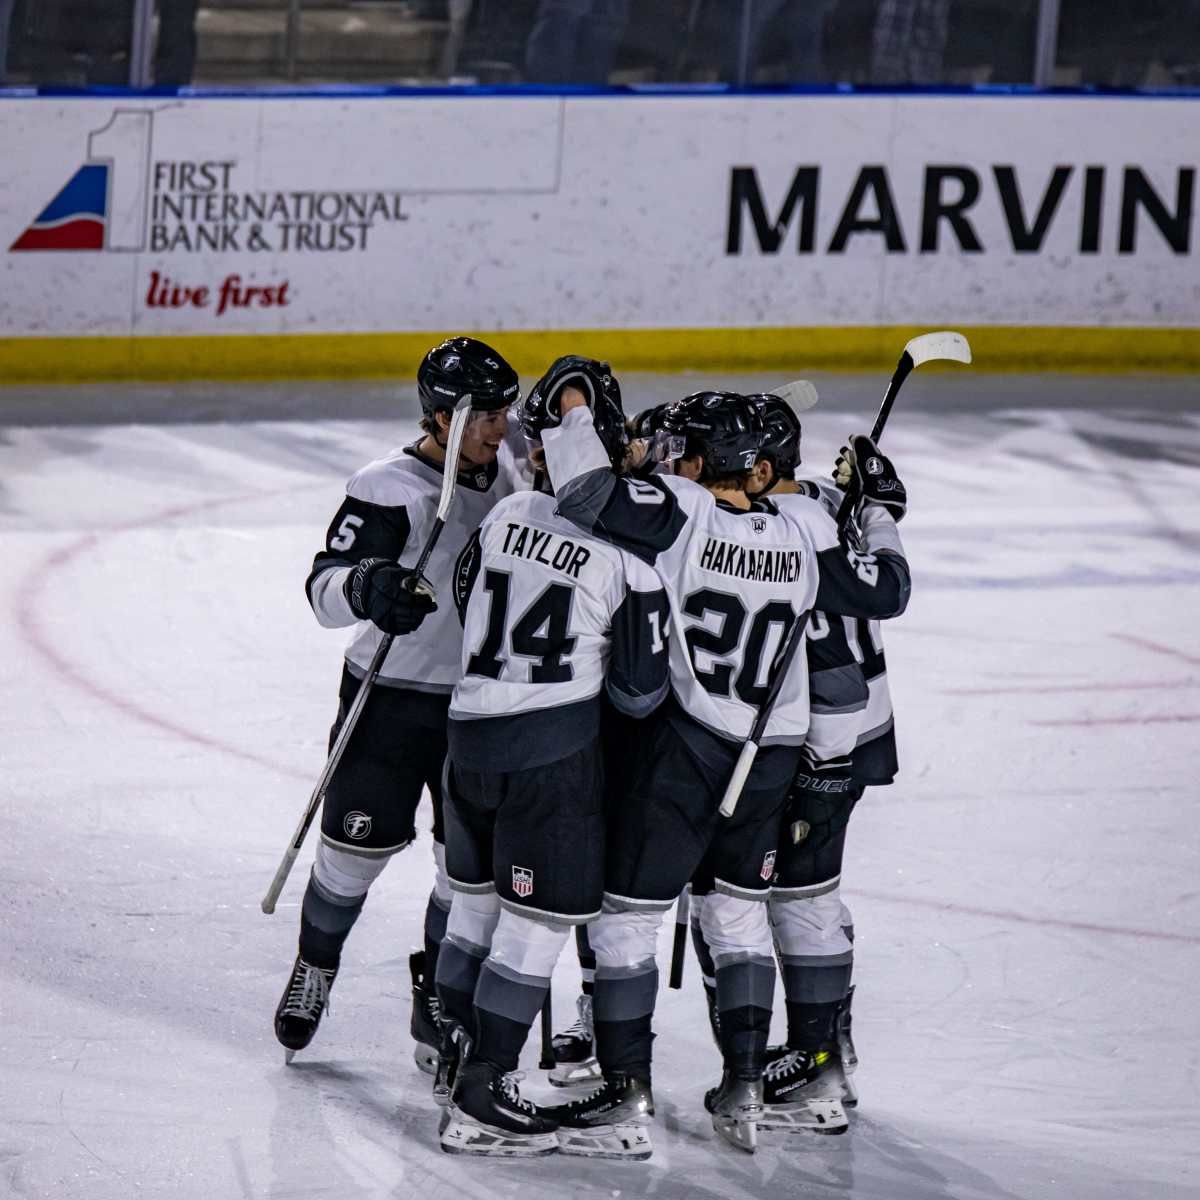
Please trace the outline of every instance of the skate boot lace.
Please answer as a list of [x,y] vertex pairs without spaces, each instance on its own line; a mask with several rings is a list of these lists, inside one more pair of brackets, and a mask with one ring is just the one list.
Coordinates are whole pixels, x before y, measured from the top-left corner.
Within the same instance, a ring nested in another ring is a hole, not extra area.
[[520,1096],[518,1085],[525,1076],[524,1071],[514,1071],[501,1076],[499,1083],[503,1095],[512,1105],[521,1111],[531,1115],[535,1113],[536,1109],[534,1104]]
[[776,1080],[786,1075],[796,1068],[800,1058],[800,1052],[793,1050],[766,1065],[764,1072],[764,1077],[771,1080]]
[[293,978],[286,1004],[280,1015],[299,1017],[311,1020],[319,1016],[330,1007],[329,982],[333,973],[301,961]]
[[579,995],[577,999],[577,1019],[567,1030],[564,1036],[590,1042],[594,1040],[592,998],[587,995]]

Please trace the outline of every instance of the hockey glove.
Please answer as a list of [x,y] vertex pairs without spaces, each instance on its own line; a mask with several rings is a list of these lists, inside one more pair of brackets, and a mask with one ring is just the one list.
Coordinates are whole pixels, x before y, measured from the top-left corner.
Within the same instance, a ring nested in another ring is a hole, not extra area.
[[521,431],[532,441],[540,441],[543,429],[559,426],[562,417],[560,403],[562,390],[569,385],[581,391],[587,399],[588,407],[595,411],[597,396],[602,395],[611,376],[609,364],[574,355],[557,358],[530,392],[520,407]]
[[352,611],[360,619],[369,620],[384,632],[393,635],[404,635],[414,632],[428,615],[437,609],[436,598],[430,585],[409,568],[402,567],[384,558],[370,558],[361,560],[351,572],[344,586],[344,593]]
[[864,503],[879,504],[889,511],[898,523],[906,513],[907,499],[905,486],[899,478],[890,459],[881,454],[874,442],[865,435],[851,435],[849,446],[842,447],[832,476],[841,490],[852,488]]

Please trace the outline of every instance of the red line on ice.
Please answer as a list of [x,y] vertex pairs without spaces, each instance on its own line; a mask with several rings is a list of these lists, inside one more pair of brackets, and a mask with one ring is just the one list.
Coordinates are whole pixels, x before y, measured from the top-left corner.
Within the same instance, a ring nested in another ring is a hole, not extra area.
[[971,688],[953,688],[941,689],[944,695],[988,695],[1017,694],[1028,695],[1102,691],[1106,692],[1130,690],[1167,690],[1194,689],[1200,687],[1200,680],[1176,680],[1121,683],[1096,683],[1064,685],[1029,686],[1023,685]]
[[883,902],[904,904],[956,914],[988,918],[1011,922],[1093,933],[1140,938],[1196,945],[1200,943],[1200,936],[1157,930],[1106,925],[1097,923],[1028,915],[1012,911],[994,910],[922,898],[860,890],[847,886],[848,893]]
[[1118,632],[1108,635],[1114,638],[1145,649],[1196,665],[1200,666],[1200,656],[1189,654],[1175,647],[1170,647],[1136,635]]
[[1200,714],[1164,714],[1141,717],[1130,716],[1124,717],[1092,717],[1030,720],[1028,724],[1046,727],[1089,727],[1139,725],[1162,723],[1191,723],[1200,722]]
[[40,597],[48,579],[79,556],[101,544],[105,539],[211,509],[250,502],[274,495],[301,490],[296,487],[226,497],[165,509],[149,517],[126,523],[98,533],[89,534],[49,554],[37,568],[29,572],[17,591],[14,613],[17,626],[24,639],[60,677],[77,689],[132,719],[196,745],[235,757],[289,777],[309,781],[309,775],[175,722],[141,706],[90,678],[74,663],[57,649],[52,638],[42,627],[38,612]]

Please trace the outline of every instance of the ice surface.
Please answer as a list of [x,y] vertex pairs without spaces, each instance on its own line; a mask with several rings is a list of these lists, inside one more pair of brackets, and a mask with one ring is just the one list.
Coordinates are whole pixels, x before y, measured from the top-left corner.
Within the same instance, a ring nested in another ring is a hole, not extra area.
[[[411,433],[411,422],[382,420],[391,395],[378,387],[367,418],[336,389],[291,390],[289,414],[319,408],[344,419],[216,420],[239,403],[264,416],[281,390],[108,389],[119,410],[171,423],[89,424],[95,393],[32,392],[12,399],[24,424],[0,428],[2,722],[0,810],[0,1195],[51,1200],[191,1200],[550,1197],[859,1197],[880,1200],[1031,1200],[1042,1197],[1179,1200],[1200,1195],[1198,759],[1200,723],[1200,429],[1193,381],[1006,379],[963,373],[912,379],[886,436],[913,498],[903,533],[916,575],[912,608],[886,634],[904,770],[897,787],[868,794],[851,827],[844,878],[858,933],[856,1025],[862,1105],[846,1138],[766,1135],[753,1159],[715,1140],[699,1100],[717,1074],[693,960],[682,993],[663,991],[658,1015],[656,1156],[649,1164],[463,1161],[440,1154],[427,1081],[410,1061],[407,967],[431,878],[428,834],[388,867],[350,940],[330,1013],[314,1046],[286,1069],[270,1021],[293,956],[309,844],[272,919],[257,907],[318,770],[335,701],[342,636],[315,625],[301,586],[349,472]],[[850,429],[870,424],[882,382],[834,377],[805,423],[806,459],[824,465]],[[560,1026],[569,1019],[578,971],[567,955],[554,981]],[[668,395],[701,386],[693,379],[638,380],[626,393]],[[532,1069],[528,1093],[549,1094]]]

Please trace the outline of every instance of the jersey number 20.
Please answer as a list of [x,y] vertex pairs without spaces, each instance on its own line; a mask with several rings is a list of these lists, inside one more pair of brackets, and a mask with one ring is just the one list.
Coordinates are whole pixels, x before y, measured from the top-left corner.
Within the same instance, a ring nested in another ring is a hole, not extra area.
[[[554,582],[546,588],[513,625],[509,641],[512,654],[534,660],[529,668],[529,681],[533,683],[562,683],[573,679],[573,667],[565,660],[575,647],[576,639],[568,634],[574,588]],[[467,674],[499,679],[506,661],[503,655],[509,604],[511,576],[505,571],[486,569],[482,584],[491,597],[487,631],[483,643],[468,661]]]

